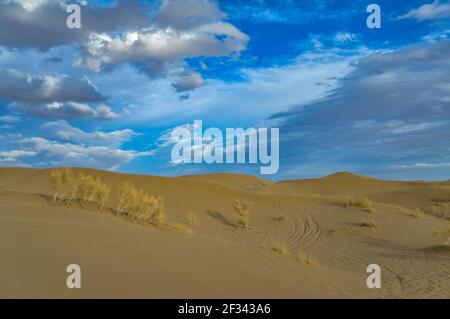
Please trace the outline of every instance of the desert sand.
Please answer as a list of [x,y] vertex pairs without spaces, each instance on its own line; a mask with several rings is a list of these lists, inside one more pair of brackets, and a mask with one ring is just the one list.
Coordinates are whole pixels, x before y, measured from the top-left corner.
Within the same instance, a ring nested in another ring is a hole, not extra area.
[[[150,194],[164,197],[169,223],[186,223],[187,210],[193,210],[198,216],[198,224],[188,226],[193,230],[192,234],[137,223],[111,213],[82,208],[78,205],[50,205],[49,198],[53,194],[49,169],[5,168],[0,170],[0,298],[450,298],[450,251],[444,248],[442,240],[432,237],[433,233],[442,229],[450,215],[447,204],[450,200],[450,183],[384,181],[348,173],[340,173],[318,179],[284,181],[275,183],[251,176],[227,174],[188,176],[172,178],[125,174],[83,169],[74,169],[100,178],[112,186],[113,190],[106,206],[117,206],[117,186],[124,181],[130,181]],[[249,229],[237,228],[232,203],[237,198],[253,201]],[[82,289],[66,288],[66,267],[70,264],[79,264],[82,270]],[[371,263],[381,266],[382,289],[368,289],[366,267]],[[346,195],[365,196],[373,201],[373,213],[360,208],[346,206]],[[276,242],[285,244],[290,254],[283,255],[273,249]],[[315,261],[311,264],[298,260],[299,251]],[[364,227],[368,223],[374,223],[373,227]]]

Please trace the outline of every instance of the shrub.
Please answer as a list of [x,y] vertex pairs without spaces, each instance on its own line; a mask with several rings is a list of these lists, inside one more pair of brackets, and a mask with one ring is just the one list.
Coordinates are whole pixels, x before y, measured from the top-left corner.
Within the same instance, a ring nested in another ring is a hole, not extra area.
[[273,246],[273,250],[279,253],[284,256],[288,256],[290,255],[290,251],[288,247],[285,243],[281,242],[275,242]]
[[78,177],[78,186],[76,190],[75,195],[78,200],[83,208],[85,208],[87,204],[93,201],[94,199],[96,188],[96,184],[95,179],[91,176],[80,173]]
[[445,218],[448,220],[450,220],[450,203],[441,203],[434,205],[426,209],[426,212],[430,214],[438,217]]
[[369,198],[365,197],[357,197],[347,196],[346,201],[346,206],[347,208],[352,207],[361,208],[371,213],[374,211],[373,208],[373,204],[371,200]]
[[449,246],[450,242],[450,222],[447,222],[443,229],[439,231],[436,231],[433,235],[443,241],[445,246]]
[[302,263],[313,266],[319,266],[319,264],[315,259],[310,256],[309,256],[302,252],[299,252],[298,256],[298,260]]
[[99,208],[99,213],[103,210],[105,203],[109,196],[111,188],[107,185],[108,184],[103,183],[101,179],[97,177],[95,181],[94,198],[97,203]]
[[235,211],[236,215],[236,219],[238,226],[247,229],[249,228],[250,214],[251,207],[253,206],[253,203],[247,200],[244,200],[236,199],[233,204],[233,207]]
[[199,217],[194,211],[190,210],[187,211],[186,221],[187,221],[189,225],[194,226],[198,225],[199,223]]
[[118,192],[119,190],[119,201],[117,209],[118,214],[119,213],[129,213],[130,210],[136,205],[138,196],[138,192],[132,183],[128,182],[123,182],[119,187]]
[[53,199],[53,203],[55,206],[58,202],[58,197],[62,200],[66,198],[72,191],[74,187],[76,179],[73,170],[70,168],[61,168],[52,170],[51,175],[51,182],[54,193]]
[[275,216],[275,220],[280,221],[280,222],[285,220],[286,219],[286,215],[282,214],[278,214]]
[[164,201],[162,197],[157,197],[148,195],[142,190],[137,190],[133,184],[129,182],[124,182],[119,187],[119,202],[117,210],[118,213],[126,213],[132,217],[148,222],[153,222],[159,225],[165,224],[167,222],[167,218]]

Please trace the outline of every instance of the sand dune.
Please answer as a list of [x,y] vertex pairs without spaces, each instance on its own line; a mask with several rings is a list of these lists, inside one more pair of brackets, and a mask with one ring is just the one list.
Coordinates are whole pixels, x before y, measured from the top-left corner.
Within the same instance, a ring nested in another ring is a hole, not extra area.
[[[49,170],[15,169],[0,169],[0,249],[2,256],[0,267],[0,298],[32,297],[55,298],[103,297],[124,298],[365,298],[450,298],[450,254],[448,250],[429,250],[441,243],[431,235],[445,224],[445,216],[439,217],[427,213],[427,208],[437,204],[450,202],[450,187],[445,183],[383,181],[347,173],[340,173],[320,179],[298,180],[273,183],[251,176],[227,174],[220,174],[171,178],[122,174],[82,169],[84,173],[100,177],[114,187],[127,180],[149,193],[164,197],[170,223],[185,223],[187,210],[196,211],[200,223],[191,227],[195,234],[187,234],[164,228],[141,225],[107,212],[99,213],[93,209],[87,210],[75,205],[69,207],[49,205],[48,198],[52,193]],[[250,230],[237,227],[232,205],[235,198],[248,199],[254,203],[250,221]],[[82,267],[82,289],[68,290],[65,285],[66,275],[65,267],[73,262]],[[375,263],[382,268],[382,288],[371,290],[366,287],[366,266]],[[366,196],[374,201],[374,213],[359,208],[346,208],[346,195]],[[291,253],[285,256],[273,250],[274,243],[283,243]],[[297,261],[299,251],[311,257],[317,265]],[[106,206],[116,207],[118,194],[116,186]],[[414,208],[424,208],[421,216],[413,216]],[[375,228],[363,227],[371,222],[377,223]]]

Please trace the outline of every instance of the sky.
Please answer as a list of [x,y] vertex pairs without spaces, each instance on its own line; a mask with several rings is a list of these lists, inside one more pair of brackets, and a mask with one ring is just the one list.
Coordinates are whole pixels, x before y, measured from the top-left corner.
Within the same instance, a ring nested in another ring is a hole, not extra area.
[[[442,0],[373,0],[369,1],[275,0],[133,0],[99,1],[31,0],[0,0],[0,166],[45,168],[67,166],[86,167],[130,173],[172,176],[220,172],[230,172],[260,175],[260,164],[178,164],[171,160],[171,132],[178,127],[192,128],[194,120],[203,120],[203,127],[232,128],[266,127],[280,129],[280,167],[277,174],[263,177],[274,180],[317,177],[340,171],[347,171],[387,179],[418,180],[450,180],[450,2]],[[66,6],[77,2],[81,8],[81,29],[68,29]],[[367,28],[367,6],[373,2],[381,8],[381,29]]]

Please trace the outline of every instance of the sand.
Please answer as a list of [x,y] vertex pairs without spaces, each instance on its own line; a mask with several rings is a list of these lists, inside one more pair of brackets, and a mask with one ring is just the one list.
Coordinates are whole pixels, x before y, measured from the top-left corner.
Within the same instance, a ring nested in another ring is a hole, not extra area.
[[[185,223],[187,210],[194,210],[199,216],[199,225],[190,226],[195,234],[188,234],[167,229],[137,224],[120,216],[83,209],[76,204],[69,207],[49,205],[47,198],[52,195],[49,170],[6,168],[0,170],[0,298],[450,298],[450,250],[437,248],[442,242],[431,235],[442,228],[446,219],[425,212],[419,216],[412,216],[415,208],[425,208],[450,201],[450,183],[384,181],[348,173],[340,173],[319,179],[285,181],[274,183],[252,176],[228,174],[189,176],[171,178],[124,174],[82,169],[84,173],[100,177],[115,188],[123,181],[130,181],[151,194],[165,197],[169,223]],[[254,202],[249,229],[237,228],[232,203],[236,197]],[[79,264],[82,271],[82,289],[66,288],[66,267],[70,264]],[[381,268],[382,289],[367,289],[366,266],[377,263]],[[366,196],[374,202],[374,213],[359,208],[348,208],[345,204],[347,195]],[[291,253],[285,256],[272,249],[276,242],[284,243]],[[311,265],[298,261],[298,252],[311,256],[317,265]],[[116,207],[118,193],[114,191],[106,206]],[[376,222],[376,228],[363,227],[364,222]]]

